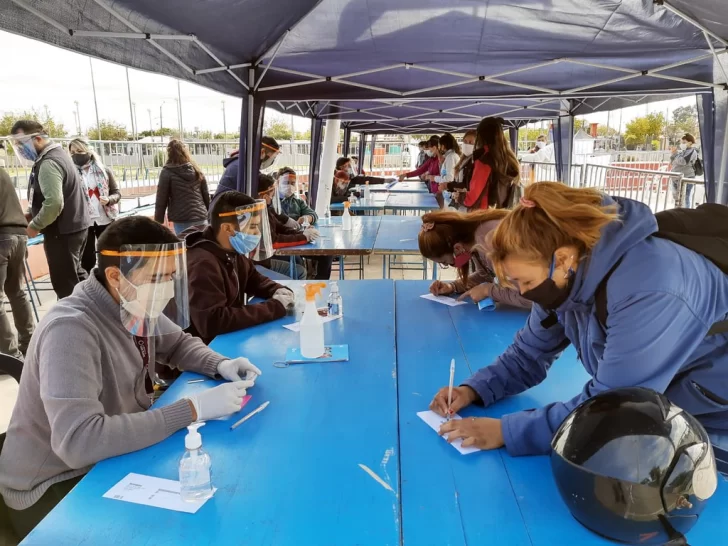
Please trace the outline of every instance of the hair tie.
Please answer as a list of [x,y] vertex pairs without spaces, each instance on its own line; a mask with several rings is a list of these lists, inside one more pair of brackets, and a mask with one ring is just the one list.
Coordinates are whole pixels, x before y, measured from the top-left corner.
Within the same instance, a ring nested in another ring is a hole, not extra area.
[[535,208],[537,204],[533,201],[522,197],[520,199],[520,205],[521,205],[525,208]]
[[425,232],[427,232],[435,228],[435,223],[433,222],[426,222],[428,223],[423,223],[422,227],[422,231]]

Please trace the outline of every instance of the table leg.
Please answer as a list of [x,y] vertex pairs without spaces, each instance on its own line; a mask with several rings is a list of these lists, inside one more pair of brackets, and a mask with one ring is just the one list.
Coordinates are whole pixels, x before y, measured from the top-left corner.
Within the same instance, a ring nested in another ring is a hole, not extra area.
[[437,274],[438,266],[437,262],[433,262],[433,270],[432,281],[437,280]]
[[295,256],[291,255],[289,259],[289,275],[292,280],[296,280],[296,271]]
[[428,271],[427,262],[426,258],[423,258],[423,280],[427,280],[427,275]]
[[385,254],[382,255],[383,261],[383,279],[387,279],[387,269],[386,271],[387,260],[388,256]]
[[339,274],[340,280],[345,280],[345,261],[344,256],[340,256],[340,261]]

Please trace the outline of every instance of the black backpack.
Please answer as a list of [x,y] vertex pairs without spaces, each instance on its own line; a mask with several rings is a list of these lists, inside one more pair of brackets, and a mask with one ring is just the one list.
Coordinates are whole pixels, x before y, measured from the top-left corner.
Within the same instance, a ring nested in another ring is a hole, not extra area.
[[[704,256],[720,268],[724,273],[728,274],[728,207],[718,204],[711,203],[701,205],[696,209],[677,208],[654,214],[658,224],[658,230],[654,236],[666,239],[692,250]],[[602,327],[606,329],[607,315],[607,282],[621,262],[621,258],[610,270],[597,288],[595,296],[596,310],[597,317]],[[728,332],[728,320],[723,320],[714,324],[708,332],[707,336]]]
[[695,162],[693,168],[694,166],[694,171],[696,176],[703,176],[704,174],[704,167],[701,159],[698,157]]

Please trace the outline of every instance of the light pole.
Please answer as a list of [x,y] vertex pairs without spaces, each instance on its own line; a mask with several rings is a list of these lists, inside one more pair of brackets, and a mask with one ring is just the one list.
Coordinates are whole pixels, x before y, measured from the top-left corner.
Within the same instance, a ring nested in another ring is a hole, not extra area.
[[101,129],[99,120],[98,107],[96,93],[94,76],[93,69],[92,60],[89,56],[90,69],[91,73],[92,87],[94,99],[94,103],[96,116],[98,136],[98,140],[102,140],[101,135]]
[[182,105],[181,96],[180,83],[179,79],[177,80],[178,94],[177,104],[178,108],[178,117],[179,125],[180,139],[184,138],[183,128],[182,113]]
[[153,128],[152,117],[151,113],[151,109],[147,109],[149,117],[150,131],[150,135],[153,143],[154,142],[154,138],[153,132],[154,134]]
[[77,126],[78,134],[79,136],[83,135],[81,126],[80,117],[79,103],[78,101],[74,101],[76,108],[75,112],[77,121]]
[[163,102],[160,104],[160,142],[162,142],[162,137],[163,119],[163,108],[162,108],[165,103],[165,101],[161,101]]
[[175,100],[177,109],[178,125],[179,138],[183,140],[183,130],[182,126],[181,113],[180,104],[178,99],[173,99]]

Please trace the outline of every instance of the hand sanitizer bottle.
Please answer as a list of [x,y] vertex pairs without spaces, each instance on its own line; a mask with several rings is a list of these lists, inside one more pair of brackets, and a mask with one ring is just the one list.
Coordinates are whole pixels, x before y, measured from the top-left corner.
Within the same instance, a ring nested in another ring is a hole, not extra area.
[[347,201],[343,203],[345,208],[342,218],[342,231],[352,231],[352,223],[351,216],[349,210],[351,203]]
[[328,315],[331,317],[343,316],[343,303],[342,298],[340,294],[338,285],[335,281],[331,283],[331,291],[328,300]]
[[304,286],[306,294],[306,304],[300,327],[300,348],[301,354],[304,358],[311,359],[321,357],[325,352],[323,324],[318,312],[316,305],[316,296],[326,285],[323,283],[309,283]]
[[211,458],[202,448],[202,440],[198,429],[206,423],[200,422],[188,426],[188,433],[185,438],[185,446],[186,450],[180,460],[179,465],[180,494],[182,499],[187,502],[199,502],[212,497],[213,493],[211,482]]
[[330,225],[331,215],[330,205],[327,204],[326,209],[324,216],[324,220],[325,220],[324,224],[326,225]]

